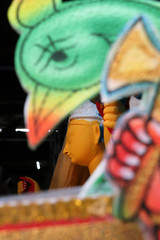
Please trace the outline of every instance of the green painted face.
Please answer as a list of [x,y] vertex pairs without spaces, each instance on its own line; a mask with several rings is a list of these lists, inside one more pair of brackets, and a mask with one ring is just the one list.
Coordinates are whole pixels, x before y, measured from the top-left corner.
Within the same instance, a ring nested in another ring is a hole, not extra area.
[[[21,61],[21,68],[30,79],[36,83],[55,89],[74,90],[78,90],[83,88],[87,88],[97,83],[97,79],[99,79],[105,57],[110,45],[110,39],[107,38],[107,27],[104,20],[105,16],[102,15],[97,24],[93,18],[92,22],[92,14],[91,17],[83,15],[79,8],[73,15],[73,10],[66,9],[66,10],[50,17],[34,28],[24,37],[21,43],[20,57]],[[96,25],[93,29],[94,23]],[[63,20],[61,19],[63,14]]]
[[[18,67],[17,70],[22,76],[21,71],[33,82],[52,89],[67,90],[79,90],[84,88],[88,88],[98,83],[100,79],[104,61],[110,45],[115,39],[121,30],[123,25],[138,14],[145,13],[154,20],[157,20],[156,13],[159,14],[159,9],[154,9],[154,13],[150,12],[150,7],[142,3],[131,2],[126,5],[126,1],[112,1],[99,1],[75,3],[73,2],[71,6],[67,6],[60,11],[55,13],[42,21],[24,34],[23,33],[18,45],[19,49],[17,50],[19,57],[16,57]],[[119,7],[123,9],[122,14],[119,10]]]

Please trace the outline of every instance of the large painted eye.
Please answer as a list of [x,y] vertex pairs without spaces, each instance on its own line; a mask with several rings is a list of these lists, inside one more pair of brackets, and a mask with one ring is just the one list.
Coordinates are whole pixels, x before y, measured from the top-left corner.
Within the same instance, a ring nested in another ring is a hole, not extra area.
[[74,48],[73,44],[72,46],[65,47],[59,48],[58,48],[56,43],[63,41],[65,40],[63,39],[58,40],[54,41],[49,35],[47,37],[49,41],[49,43],[45,46],[44,46],[40,44],[35,44],[35,46],[41,49],[41,53],[37,60],[36,59],[35,65],[37,65],[42,61],[44,61],[44,63],[40,70],[40,72],[42,72],[48,67],[52,60],[53,61],[57,63],[61,63],[67,61],[68,57],[67,50],[70,49]]
[[52,59],[57,62],[61,62],[67,59],[68,57],[66,53],[65,54],[64,50],[59,50],[55,52],[52,54]]

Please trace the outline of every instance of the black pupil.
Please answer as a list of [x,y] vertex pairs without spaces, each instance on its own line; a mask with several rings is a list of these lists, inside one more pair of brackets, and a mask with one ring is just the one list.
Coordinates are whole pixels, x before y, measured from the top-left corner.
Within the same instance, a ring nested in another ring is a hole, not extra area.
[[53,53],[52,58],[56,61],[60,61],[58,62],[66,60],[67,56],[65,53],[65,51],[64,53],[61,49],[60,51],[57,51]]

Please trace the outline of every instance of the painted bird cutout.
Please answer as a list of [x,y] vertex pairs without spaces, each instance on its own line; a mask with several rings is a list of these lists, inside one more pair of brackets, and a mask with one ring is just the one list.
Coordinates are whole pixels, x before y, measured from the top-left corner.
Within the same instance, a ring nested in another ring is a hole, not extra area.
[[107,147],[106,152],[106,169],[107,175],[114,184],[119,187],[119,192],[115,200],[114,212],[116,216],[124,220],[132,220],[138,217],[148,226],[153,227],[155,239],[160,240],[160,107],[160,39],[158,35],[150,21],[144,17],[139,17],[128,23],[124,30],[113,47],[106,62],[104,74],[102,82],[103,86],[102,91],[102,96],[106,101],[110,99],[119,98],[129,96],[137,93],[142,92],[141,104],[138,109],[131,110],[120,117],[113,135],[112,140]]
[[28,94],[24,109],[25,120],[26,128],[30,129],[27,134],[29,146],[33,149],[37,147],[44,139],[49,134],[49,130],[53,130],[57,124],[65,118],[69,113],[86,100],[90,99],[99,93],[100,89],[100,82],[102,70],[107,53],[123,26],[130,20],[139,15],[146,15],[160,31],[160,3],[148,0],[86,0],[62,2],[59,0],[13,0],[8,12],[9,22],[20,35],[15,52],[15,67],[17,75],[23,88]]

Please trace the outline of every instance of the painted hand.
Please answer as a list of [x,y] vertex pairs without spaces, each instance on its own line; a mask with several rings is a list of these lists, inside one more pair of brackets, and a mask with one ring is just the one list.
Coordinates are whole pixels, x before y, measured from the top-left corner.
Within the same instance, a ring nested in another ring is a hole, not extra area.
[[118,185],[123,186],[127,184],[130,181],[134,179],[137,169],[140,168],[142,160],[147,152],[149,147],[153,144],[152,139],[149,135],[147,131],[148,126],[151,128],[149,120],[145,116],[141,116],[135,115],[129,113],[125,118],[123,118],[122,126],[116,129],[108,146],[107,151],[107,171],[110,176]]

